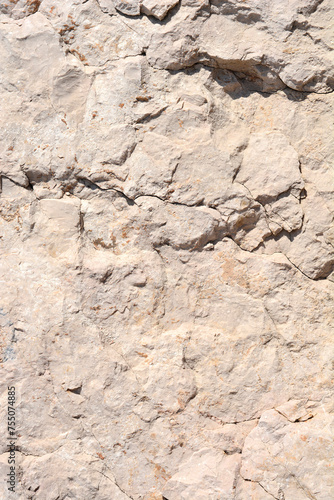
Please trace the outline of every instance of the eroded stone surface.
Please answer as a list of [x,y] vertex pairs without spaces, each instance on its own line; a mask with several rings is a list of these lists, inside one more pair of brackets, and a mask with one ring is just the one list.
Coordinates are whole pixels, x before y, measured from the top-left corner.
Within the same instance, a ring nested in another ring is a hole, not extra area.
[[[283,494],[287,498],[327,498],[331,496],[333,489],[333,477],[330,469],[331,465],[331,452],[332,438],[331,427],[332,417],[322,410],[322,415],[317,415],[311,420],[294,424],[287,422],[282,415],[272,410],[263,413],[256,430],[252,431],[246,439],[243,455],[243,462],[240,472],[242,477],[259,483],[268,493],[277,498]],[[319,466],[321,470],[321,486],[318,480]],[[248,449],[252,448],[251,454]]]
[[[330,499],[332,492],[330,426],[332,419],[333,218],[332,19],[330,0],[272,2],[258,1],[184,1],[43,0],[39,2],[23,0],[3,2],[0,8],[1,135],[0,262],[1,304],[0,315],[1,429],[6,429],[7,386],[15,385],[17,394],[17,495],[24,500],[110,499],[163,500],[277,500]],[[5,439],[0,444],[1,478],[8,473],[8,449]],[[12,499],[4,481],[0,481],[0,498]]]

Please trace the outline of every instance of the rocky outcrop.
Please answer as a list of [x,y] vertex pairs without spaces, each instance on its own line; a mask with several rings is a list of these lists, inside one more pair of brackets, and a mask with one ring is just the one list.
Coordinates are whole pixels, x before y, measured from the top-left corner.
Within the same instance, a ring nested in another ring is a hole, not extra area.
[[[2,395],[1,426],[7,433],[7,387],[16,386],[17,440],[16,448],[17,498],[37,500],[141,500],[329,500],[334,487],[330,471],[332,406],[333,232],[333,134],[332,111],[334,80],[332,50],[332,8],[330,0],[268,2],[260,0],[128,0],[14,0],[0,5],[1,157],[0,235],[1,253],[0,366]],[[8,439],[1,442],[1,478],[8,473]],[[0,481],[0,498],[14,498],[4,481]]]

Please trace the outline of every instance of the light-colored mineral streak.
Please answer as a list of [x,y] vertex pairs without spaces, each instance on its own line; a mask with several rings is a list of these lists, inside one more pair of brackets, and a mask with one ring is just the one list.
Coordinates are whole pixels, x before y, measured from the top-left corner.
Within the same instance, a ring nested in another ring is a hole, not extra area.
[[[333,351],[334,211],[332,95],[334,86],[333,51],[333,3],[329,0],[4,0],[0,1],[1,182],[0,215],[1,274],[0,329],[1,436],[0,450],[0,498],[7,500],[325,500],[334,499],[331,436],[333,418],[332,357]],[[7,387],[15,385],[17,396],[17,492],[8,492]]]

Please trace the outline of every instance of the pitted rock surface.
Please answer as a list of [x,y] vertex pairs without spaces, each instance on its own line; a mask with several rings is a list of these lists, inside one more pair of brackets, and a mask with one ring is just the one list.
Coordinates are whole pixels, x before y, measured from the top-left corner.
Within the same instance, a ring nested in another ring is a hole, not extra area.
[[[333,150],[333,6],[331,0],[211,0],[4,0],[0,6],[0,128],[0,247],[0,339],[1,429],[7,433],[7,387],[16,386],[17,447],[16,452],[17,489],[14,495],[0,480],[0,499],[45,500],[330,500],[334,491],[332,466],[333,372],[334,201]],[[5,437],[0,444],[1,479],[8,473],[8,445]]]

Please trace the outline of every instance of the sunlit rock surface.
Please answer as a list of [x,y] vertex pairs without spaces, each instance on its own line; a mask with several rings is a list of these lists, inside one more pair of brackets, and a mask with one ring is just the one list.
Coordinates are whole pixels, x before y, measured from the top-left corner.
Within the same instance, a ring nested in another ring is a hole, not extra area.
[[[1,186],[0,209],[0,330],[1,434],[7,435],[7,386],[16,386],[17,458],[17,489],[15,494],[0,480],[0,499],[45,500],[330,500],[334,494],[331,437],[333,389],[332,385],[334,248],[333,108],[333,12],[331,0],[212,0],[4,0],[0,6],[0,51],[1,103],[0,164]],[[0,445],[1,480],[8,472],[8,445],[5,436]]]

